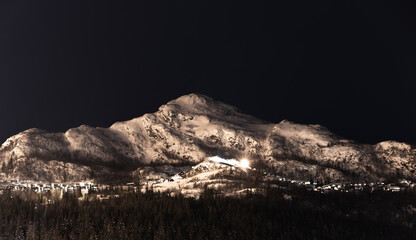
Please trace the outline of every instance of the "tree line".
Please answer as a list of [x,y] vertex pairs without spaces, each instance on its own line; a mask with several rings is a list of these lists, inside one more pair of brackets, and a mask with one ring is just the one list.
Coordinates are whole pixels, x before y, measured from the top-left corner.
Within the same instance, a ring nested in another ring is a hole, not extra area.
[[394,194],[381,192],[372,194],[318,194],[307,192],[300,188],[285,190],[267,188],[264,193],[258,194],[246,193],[239,197],[226,197],[211,189],[206,189],[199,199],[185,198],[181,195],[171,196],[167,194],[150,191],[145,193],[117,192],[119,197],[101,201],[91,200],[79,201],[76,195],[66,193],[62,199],[50,202],[43,196],[33,199],[25,199],[18,194],[5,191],[0,197],[0,239],[289,239],[411,239],[416,233],[413,227],[416,223],[415,214],[403,213],[397,219],[397,213],[416,200],[415,193],[410,192]]

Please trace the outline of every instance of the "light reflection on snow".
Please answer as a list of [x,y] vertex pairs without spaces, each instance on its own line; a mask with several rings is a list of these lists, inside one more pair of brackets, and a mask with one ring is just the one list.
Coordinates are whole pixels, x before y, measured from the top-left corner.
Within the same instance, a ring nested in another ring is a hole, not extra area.
[[247,159],[243,159],[240,161],[235,160],[237,159],[225,159],[218,156],[212,156],[214,157],[209,157],[208,160],[218,163],[234,167],[246,168],[250,168],[250,164],[248,160]]

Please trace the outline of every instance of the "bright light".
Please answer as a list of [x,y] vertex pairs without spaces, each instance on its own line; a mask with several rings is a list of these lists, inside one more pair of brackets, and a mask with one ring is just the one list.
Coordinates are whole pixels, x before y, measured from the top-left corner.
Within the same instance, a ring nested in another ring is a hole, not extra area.
[[250,166],[250,164],[248,160],[246,159],[242,159],[241,161],[240,159],[239,165],[243,168],[250,168],[249,164]]

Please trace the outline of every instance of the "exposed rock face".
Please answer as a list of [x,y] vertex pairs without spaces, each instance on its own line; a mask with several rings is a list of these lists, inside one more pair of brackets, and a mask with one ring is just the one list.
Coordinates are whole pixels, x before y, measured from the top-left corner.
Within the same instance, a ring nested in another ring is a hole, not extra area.
[[362,180],[382,180],[388,178],[404,178],[416,180],[415,150],[408,144],[389,141],[373,145],[358,144],[341,138],[319,125],[305,125],[284,121],[277,124],[269,123],[239,112],[235,107],[219,102],[201,94],[188,94],[161,106],[157,112],[127,121],[114,123],[110,128],[95,128],[83,125],[63,133],[52,133],[36,129],[29,129],[8,139],[0,148],[1,177],[53,181],[71,181],[105,176],[117,172],[128,172],[151,162],[170,164],[196,164],[213,155],[220,155],[233,158],[246,157],[264,162],[266,166],[280,174],[304,179],[313,178],[328,178],[334,181],[356,178]]

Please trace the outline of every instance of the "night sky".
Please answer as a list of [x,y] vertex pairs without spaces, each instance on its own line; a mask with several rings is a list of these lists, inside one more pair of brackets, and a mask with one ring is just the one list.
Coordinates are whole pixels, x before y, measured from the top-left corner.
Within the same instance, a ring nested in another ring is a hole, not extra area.
[[236,106],[246,113],[276,123],[284,119],[300,123],[318,123],[344,137],[365,143],[373,143],[389,139],[416,143],[416,46],[415,7],[410,0],[338,1],[203,1],[86,1],[2,0],[0,4],[0,141],[23,130],[34,127],[55,131],[61,131],[84,124],[107,127],[116,121],[127,120],[157,110],[159,106],[182,95],[197,92]]

